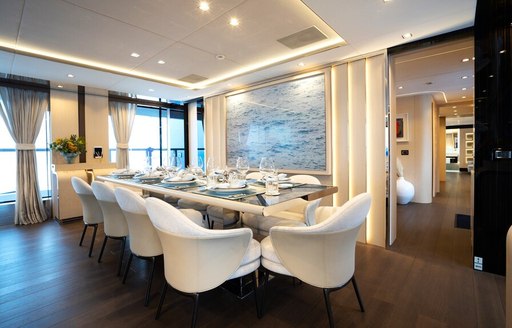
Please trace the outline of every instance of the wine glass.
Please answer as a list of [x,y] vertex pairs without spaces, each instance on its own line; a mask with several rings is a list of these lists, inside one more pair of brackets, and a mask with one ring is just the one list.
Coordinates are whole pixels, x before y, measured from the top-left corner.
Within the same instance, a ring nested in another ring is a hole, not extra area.
[[175,176],[177,172],[181,166],[181,163],[180,158],[173,154],[172,154],[169,159],[169,161],[167,169],[172,176]]
[[260,173],[263,175],[263,179],[271,176],[275,174],[275,168],[274,161],[270,158],[266,157],[262,157],[260,162],[259,169]]
[[239,156],[237,159],[236,163],[236,167],[237,171],[241,173],[243,175],[244,179],[246,175],[249,170],[249,162],[246,156]]

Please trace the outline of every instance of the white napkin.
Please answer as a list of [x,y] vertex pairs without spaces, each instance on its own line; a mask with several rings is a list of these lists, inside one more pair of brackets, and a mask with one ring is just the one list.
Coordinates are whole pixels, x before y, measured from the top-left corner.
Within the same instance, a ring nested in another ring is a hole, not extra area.
[[174,182],[187,181],[191,181],[195,179],[195,176],[191,174],[187,174],[187,175],[180,177],[182,176],[177,176],[167,179],[169,181]]
[[287,178],[287,174],[283,173],[279,174],[278,175],[278,180],[286,180]]

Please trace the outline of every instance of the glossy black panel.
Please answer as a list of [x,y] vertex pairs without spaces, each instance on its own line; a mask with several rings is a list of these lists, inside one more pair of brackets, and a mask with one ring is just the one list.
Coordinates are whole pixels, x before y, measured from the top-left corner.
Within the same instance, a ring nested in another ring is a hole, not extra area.
[[483,259],[482,270],[505,275],[505,246],[506,234],[512,223],[512,158],[508,158],[508,150],[512,151],[512,51],[511,47],[512,25],[512,0],[478,0],[475,21],[475,151],[474,155],[475,171],[474,216],[474,256]]

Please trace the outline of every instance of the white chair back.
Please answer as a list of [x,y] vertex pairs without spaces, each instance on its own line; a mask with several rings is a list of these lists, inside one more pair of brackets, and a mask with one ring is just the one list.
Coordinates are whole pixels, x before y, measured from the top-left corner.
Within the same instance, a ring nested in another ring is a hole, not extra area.
[[198,293],[216,288],[229,278],[239,267],[252,237],[252,233],[250,229],[211,230],[203,228],[192,222],[182,213],[171,205],[157,198],[147,198],[146,207],[150,218],[160,237],[164,253],[164,264],[166,281],[175,289],[188,293]]
[[314,226],[293,228],[278,226],[271,228],[270,233],[272,244],[284,267],[294,276],[308,284],[322,288],[332,288],[341,287],[351,279],[354,273],[355,265],[355,247],[358,233],[370,208],[371,198],[369,194],[363,193],[353,198],[336,210],[329,218]]
[[114,188],[114,193],[117,201],[123,213],[127,223],[129,232],[129,239],[130,249],[132,253],[138,256],[151,257],[161,255],[163,252],[159,237],[148,216],[145,205],[145,201],[140,195],[133,191],[122,187]]
[[116,200],[113,188],[109,185],[102,182],[94,181],[91,184],[92,190],[100,206],[103,213],[104,223],[104,231],[107,236],[114,237],[122,237],[127,236],[129,232],[127,223],[123,213]]
[[[300,211],[304,217],[304,221],[307,226],[311,226],[317,223],[315,217],[315,212],[319,205],[321,201],[321,199],[314,200],[309,202],[305,200],[301,199],[294,199],[295,204],[291,210],[296,212]],[[290,181],[296,183],[315,184],[319,185],[320,181],[316,177],[309,175],[294,175],[290,177]]]
[[90,185],[86,183],[83,179],[76,177],[71,177],[71,183],[75,191],[79,198],[82,205],[83,213],[83,220],[85,224],[97,224],[103,222],[103,214],[99,204],[94,194]]

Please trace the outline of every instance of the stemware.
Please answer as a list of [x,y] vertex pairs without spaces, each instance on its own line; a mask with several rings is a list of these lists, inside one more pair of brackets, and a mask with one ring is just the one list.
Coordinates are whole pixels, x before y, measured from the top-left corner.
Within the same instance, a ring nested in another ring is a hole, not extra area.
[[260,172],[263,176],[265,178],[275,175],[276,172],[274,163],[273,159],[266,157],[262,157],[260,162],[259,169]]
[[238,172],[239,172],[245,177],[250,168],[249,166],[249,162],[246,156],[239,156],[237,159],[236,164],[236,168]]

